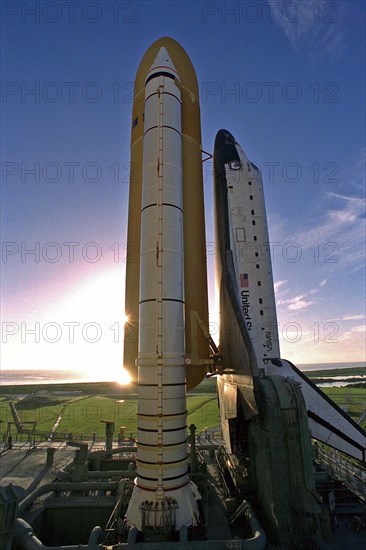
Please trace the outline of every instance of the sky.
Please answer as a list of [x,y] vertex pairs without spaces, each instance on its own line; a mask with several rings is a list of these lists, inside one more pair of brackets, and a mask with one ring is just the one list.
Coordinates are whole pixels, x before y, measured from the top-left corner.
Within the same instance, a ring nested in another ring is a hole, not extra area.
[[[365,3],[360,1],[282,1],[204,2],[34,1],[1,2],[1,206],[2,270],[1,289],[1,369],[80,369],[102,378],[122,377],[125,257],[129,176],[129,154],[133,83],[138,65],[146,49],[160,36],[171,36],[185,48],[196,70],[200,91],[203,150],[212,153],[216,131],[225,127],[235,136],[251,160],[262,170],[270,236],[282,357],[296,364],[363,361],[365,357],[365,64]],[[204,163],[204,178],[211,331],[215,340],[217,311],[214,289],[212,160]]]

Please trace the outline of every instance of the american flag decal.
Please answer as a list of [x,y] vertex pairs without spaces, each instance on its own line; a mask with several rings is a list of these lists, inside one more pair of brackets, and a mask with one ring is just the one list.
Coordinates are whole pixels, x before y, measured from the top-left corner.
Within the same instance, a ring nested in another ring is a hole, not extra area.
[[241,288],[247,288],[249,287],[249,283],[248,274],[246,273],[242,274],[240,274],[240,284]]

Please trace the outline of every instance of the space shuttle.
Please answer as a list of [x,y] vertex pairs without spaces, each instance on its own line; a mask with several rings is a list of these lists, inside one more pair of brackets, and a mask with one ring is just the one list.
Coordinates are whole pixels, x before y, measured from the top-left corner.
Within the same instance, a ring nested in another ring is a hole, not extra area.
[[226,130],[219,130],[214,145],[214,185],[216,249],[215,276],[220,308],[220,343],[216,345],[209,333],[201,130],[198,83],[192,63],[183,48],[173,39],[165,37],[153,43],[142,58],[135,79],[131,132],[131,172],[129,197],[125,308],[124,366],[138,386],[136,477],[125,519],[127,526],[140,532],[168,525],[173,533],[202,525],[202,497],[190,473],[186,395],[206,377],[216,375],[221,428],[225,451],[235,476],[248,480],[268,530],[295,542],[319,531],[319,503],[313,477],[311,436],[365,463],[365,433],[293,365],[280,357],[276,312],[264,195],[260,170],[250,161],[232,134]]
[[[279,377],[296,382],[300,386],[305,403],[311,437],[326,444],[362,462],[366,462],[365,447],[365,431],[356,423],[294,365],[289,361],[280,358],[280,354],[269,240],[262,177],[259,168],[251,162],[232,134],[226,130],[221,130],[217,133],[214,149],[214,180],[216,239],[219,252],[216,258],[216,276],[220,300],[220,351],[224,368],[234,370],[235,374],[228,374],[218,383],[224,386],[235,384],[235,379],[240,378],[239,387],[246,401],[246,418],[251,415],[247,412],[253,410],[253,396],[246,379],[253,377],[261,380],[272,377]],[[232,338],[238,340],[242,339],[247,351],[242,358],[232,357],[234,346]],[[226,429],[225,439],[230,446],[230,438]],[[226,387],[226,393],[232,391]]]
[[318,510],[321,499],[316,491],[312,466],[313,449],[311,443],[311,437],[365,464],[366,436],[364,431],[289,361],[282,359],[280,354],[269,240],[262,177],[259,169],[247,156],[232,134],[224,129],[217,132],[214,148],[214,181],[215,227],[217,250],[215,272],[220,312],[220,338],[219,347],[221,360],[217,384],[220,409],[220,424],[227,454],[228,474],[237,484],[237,476],[233,473],[238,466],[250,480],[250,489],[254,494],[266,530],[272,533],[278,544],[293,547],[316,547],[320,530]]

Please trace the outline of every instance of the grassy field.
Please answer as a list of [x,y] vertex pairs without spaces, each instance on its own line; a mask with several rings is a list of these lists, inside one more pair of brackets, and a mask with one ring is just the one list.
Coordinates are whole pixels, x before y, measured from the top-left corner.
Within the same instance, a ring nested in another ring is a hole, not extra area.
[[[366,394],[366,388],[352,388],[345,386],[347,387],[342,387],[322,388],[322,390],[348,414],[356,421],[362,414],[365,410],[366,406],[365,400]],[[366,418],[361,425],[365,430],[366,426]]]
[[355,367],[351,368],[344,368],[328,369],[312,371],[303,371],[309,378],[315,378],[322,377],[333,378],[337,376],[361,376],[366,374],[364,367]]
[[101,436],[105,431],[105,427],[103,421],[107,420],[115,422],[115,427],[116,433],[121,426],[125,426],[127,436],[131,432],[136,432],[137,415],[137,399],[126,395],[124,399],[117,399],[113,396],[89,396],[83,399],[75,400],[71,401],[65,411],[61,422],[58,431],[62,432],[83,433],[95,433]]
[[27,395],[32,393],[43,392],[46,390],[50,392],[83,392],[83,394],[92,395],[114,395],[118,396],[135,395],[137,391],[136,384],[131,384],[127,386],[123,386],[115,382],[89,382],[81,383],[76,383],[44,384],[10,385],[1,387],[1,396],[12,396],[16,397],[20,395]]
[[[7,429],[7,423],[13,420],[9,402],[13,401],[22,422],[36,422],[38,430],[49,434],[57,419],[62,416],[56,431],[61,434],[78,434],[102,436],[105,432],[104,420],[115,421],[115,434],[123,425],[125,436],[137,433],[137,403],[136,386],[125,387],[112,383],[84,383],[42,386],[6,386],[1,388],[0,407],[0,431],[3,435]],[[187,425],[195,424],[198,431],[217,427],[219,415],[216,393],[216,379],[206,379],[189,395],[187,402],[188,414]],[[365,409],[365,388],[348,387],[339,388],[323,388],[324,392],[348,413],[356,422]],[[81,395],[60,395],[48,394],[45,398],[45,388],[48,392],[57,391],[83,392]],[[307,374],[313,378],[328,375],[329,371],[313,372]],[[337,374],[333,371],[333,375],[339,375],[339,370],[345,371],[348,376],[350,369],[337,369]],[[33,393],[33,397],[22,400],[23,395]],[[366,418],[361,425],[366,429]],[[36,395],[40,390],[42,394]]]
[[[37,429],[49,433],[57,419],[62,416],[56,432],[62,434],[84,434],[102,436],[105,432],[105,426],[103,421],[108,420],[115,422],[115,433],[119,431],[121,426],[124,426],[125,435],[136,434],[137,428],[137,396],[124,395],[125,399],[117,398],[113,396],[94,396],[75,397],[64,403],[44,406],[35,408],[17,409],[20,418],[22,422],[32,421],[37,423]],[[187,403],[188,413],[187,425],[195,424],[198,430],[209,429],[218,426],[218,413],[217,399],[215,394],[188,395]],[[5,432],[7,428],[7,423],[13,420],[10,408],[9,401],[1,401],[0,405],[1,433]]]

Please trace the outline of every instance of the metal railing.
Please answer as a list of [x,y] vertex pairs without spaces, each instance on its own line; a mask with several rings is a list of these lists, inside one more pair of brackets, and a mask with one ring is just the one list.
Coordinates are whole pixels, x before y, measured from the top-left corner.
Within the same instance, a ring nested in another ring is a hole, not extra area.
[[330,474],[334,478],[341,482],[345,486],[356,495],[364,502],[366,502],[366,468],[339,452],[323,445],[317,445],[317,453],[316,462]]

